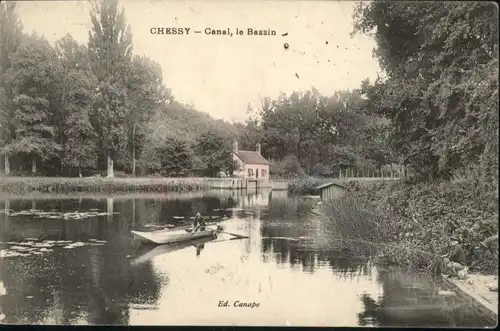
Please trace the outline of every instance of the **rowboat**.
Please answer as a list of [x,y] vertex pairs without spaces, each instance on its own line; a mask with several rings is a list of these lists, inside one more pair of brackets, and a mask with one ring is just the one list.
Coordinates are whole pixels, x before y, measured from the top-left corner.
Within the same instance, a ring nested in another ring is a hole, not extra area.
[[205,237],[188,241],[159,245],[148,245],[140,246],[137,250],[135,255],[135,259],[131,261],[131,265],[136,265],[141,264],[150,260],[157,256],[173,252],[193,246],[196,247],[212,241],[214,239],[210,237]]
[[216,227],[207,227],[202,231],[198,231],[192,234],[189,229],[166,230],[162,230],[147,232],[135,231],[131,231],[133,236],[136,241],[159,245],[189,241],[202,238],[211,237],[215,238],[222,229],[219,225]]

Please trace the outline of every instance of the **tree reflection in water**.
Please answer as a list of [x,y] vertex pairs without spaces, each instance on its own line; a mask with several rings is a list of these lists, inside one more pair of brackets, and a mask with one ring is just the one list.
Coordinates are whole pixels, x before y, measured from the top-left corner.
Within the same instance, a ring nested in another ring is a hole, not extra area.
[[[101,211],[111,210],[118,213],[110,217],[98,217],[76,220],[40,219],[29,216],[10,217],[0,212],[0,240],[4,242],[22,240],[32,237],[54,240],[86,241],[91,238],[106,240],[109,244],[102,246],[87,246],[70,249],[58,249],[46,254],[0,260],[0,281],[6,289],[6,294],[0,297],[0,310],[5,316],[4,323],[56,324],[131,324],[136,309],[160,305],[160,291],[168,280],[169,290],[174,289],[163,271],[146,258],[141,263],[133,264],[135,253],[129,230],[145,227],[149,224],[179,224],[181,218],[191,217],[196,209],[203,212],[204,216],[229,216],[236,227],[234,233],[248,229],[250,238],[241,243],[239,253],[243,255],[252,249],[256,258],[244,265],[266,269],[262,263],[276,264],[285,280],[296,279],[307,274],[302,280],[310,283],[300,284],[307,296],[309,287],[316,288],[313,299],[320,302],[328,291],[336,291],[334,277],[343,281],[337,289],[348,289],[342,292],[355,310],[358,303],[363,311],[357,316],[351,316],[361,325],[393,326],[397,325],[462,326],[478,319],[453,298],[437,298],[435,294],[438,287],[422,278],[382,270],[376,279],[383,288],[384,295],[378,299],[362,292],[379,290],[374,281],[370,283],[371,269],[365,261],[341,251],[321,250],[300,237],[318,237],[318,223],[312,224],[313,231],[306,226],[312,202],[294,198],[268,198],[264,195],[242,197],[231,192],[214,197],[194,196],[186,199],[175,195],[167,197],[127,199],[112,198],[94,199],[86,198],[37,200],[34,205],[32,199],[5,201],[3,208],[19,210],[33,208],[69,212],[97,209]],[[187,252],[201,258],[194,265],[201,265],[213,258],[217,260],[216,245],[191,244]],[[289,294],[289,288],[273,286],[270,279],[269,293],[276,297]],[[333,308],[352,307],[335,297],[328,299]],[[324,320],[331,321],[345,317],[333,314]],[[242,212],[226,210],[235,206],[244,207]],[[325,286],[318,284],[317,279],[325,282]],[[178,290],[180,299],[185,295]],[[434,309],[439,306],[447,309]]]
[[[0,307],[5,316],[4,323],[59,324],[75,324],[82,323],[82,316],[87,316],[87,322],[94,324],[129,324],[129,305],[137,303],[142,304],[151,304],[159,299],[160,283],[149,262],[131,268],[127,255],[133,250],[129,235],[133,216],[128,209],[132,207],[127,201],[110,201],[114,210],[121,214],[106,223],[99,219],[69,220],[35,219],[19,217],[12,218],[8,230],[3,222],[1,232],[5,239],[35,237],[56,240],[85,240],[89,238],[97,238],[109,242],[104,246],[88,246],[71,249],[57,249],[50,253],[19,258],[11,258],[0,261],[0,281],[4,284],[7,293],[0,298]],[[74,211],[74,207],[82,207],[82,201],[65,200],[59,206],[63,207],[62,211]],[[83,200],[86,208],[105,208],[105,201],[91,200]],[[37,208],[47,211],[54,208],[54,201],[37,201]],[[26,208],[23,204],[16,201],[11,206]],[[44,232],[48,230],[52,234],[47,237]]]
[[486,317],[482,316],[462,302],[458,297],[439,296],[440,283],[424,275],[413,275],[393,269],[379,270],[378,281],[382,284],[383,295],[375,300],[365,293],[360,297],[365,310],[357,315],[360,326],[372,325],[377,326],[403,326],[438,327],[453,327],[458,325],[468,327],[480,327],[490,323]]

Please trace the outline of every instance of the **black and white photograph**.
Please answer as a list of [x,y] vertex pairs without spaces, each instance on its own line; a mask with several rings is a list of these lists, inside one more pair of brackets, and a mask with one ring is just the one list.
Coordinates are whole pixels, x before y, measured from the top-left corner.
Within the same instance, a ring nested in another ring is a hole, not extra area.
[[0,0],[0,326],[223,326],[495,328],[498,320],[499,102],[499,8],[495,2],[262,0],[128,0],[22,1]]

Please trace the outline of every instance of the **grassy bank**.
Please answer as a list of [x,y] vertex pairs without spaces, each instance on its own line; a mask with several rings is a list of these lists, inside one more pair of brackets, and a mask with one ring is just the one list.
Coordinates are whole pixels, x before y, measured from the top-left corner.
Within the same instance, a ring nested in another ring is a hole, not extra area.
[[321,215],[330,243],[342,241],[343,246],[359,254],[383,257],[385,261],[413,270],[435,273],[441,272],[441,255],[447,253],[451,236],[458,237],[465,251],[471,271],[486,273],[497,273],[498,255],[483,251],[479,252],[475,250],[481,241],[498,232],[498,199],[493,192],[477,193],[477,187],[467,182],[449,182],[437,184],[409,184],[402,182],[396,183],[377,183],[361,185],[357,183],[349,183],[349,193],[337,200],[323,204],[320,209]]
[[0,177],[0,191],[15,194],[26,194],[32,192],[43,192],[64,193],[75,192],[104,193],[127,192],[159,192],[174,191],[181,192],[205,190],[210,188],[212,182],[218,179],[202,178],[113,178],[111,179],[99,177],[77,178],[51,177]]

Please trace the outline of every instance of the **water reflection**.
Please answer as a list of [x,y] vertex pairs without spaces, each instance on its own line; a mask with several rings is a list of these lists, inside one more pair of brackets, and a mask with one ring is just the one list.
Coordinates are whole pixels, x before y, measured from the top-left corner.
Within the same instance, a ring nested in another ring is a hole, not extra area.
[[[4,199],[0,215],[0,242],[22,242],[28,239],[86,241],[96,239],[108,241],[104,246],[84,246],[71,249],[54,248],[50,253],[0,259],[0,283],[6,291],[0,293],[0,316],[5,315],[3,323],[58,324],[117,324],[121,325],[154,324],[202,324],[347,326],[364,325],[386,326],[403,325],[428,326],[483,326],[487,324],[460,301],[440,298],[435,295],[439,285],[429,279],[378,269],[366,261],[337,252],[314,249],[310,239],[319,237],[318,226],[310,228],[312,202],[286,196],[286,192],[261,191],[251,194],[227,191],[218,191],[199,194],[144,195],[104,197],[36,197]],[[154,225],[182,225],[188,222],[197,210],[210,219],[223,219],[226,231],[246,235],[248,239],[234,240],[228,235],[221,235],[216,239],[202,239],[194,242],[152,247],[135,245],[129,231],[150,228]],[[106,214],[78,219],[45,218],[42,213],[12,216],[15,211],[28,210],[86,213],[94,209]],[[218,307],[219,301],[259,302],[260,307],[253,309]],[[2,250],[10,246],[2,244]]]
[[392,326],[409,325],[419,325],[425,327],[466,327],[476,327],[480,325],[491,326],[495,324],[470,307],[461,299],[455,296],[441,296],[437,294],[441,286],[440,281],[435,281],[420,275],[409,275],[396,270],[387,269],[379,271],[378,280],[383,286],[383,295],[375,297],[364,294],[361,298],[364,306],[364,311],[358,315],[360,325]]

